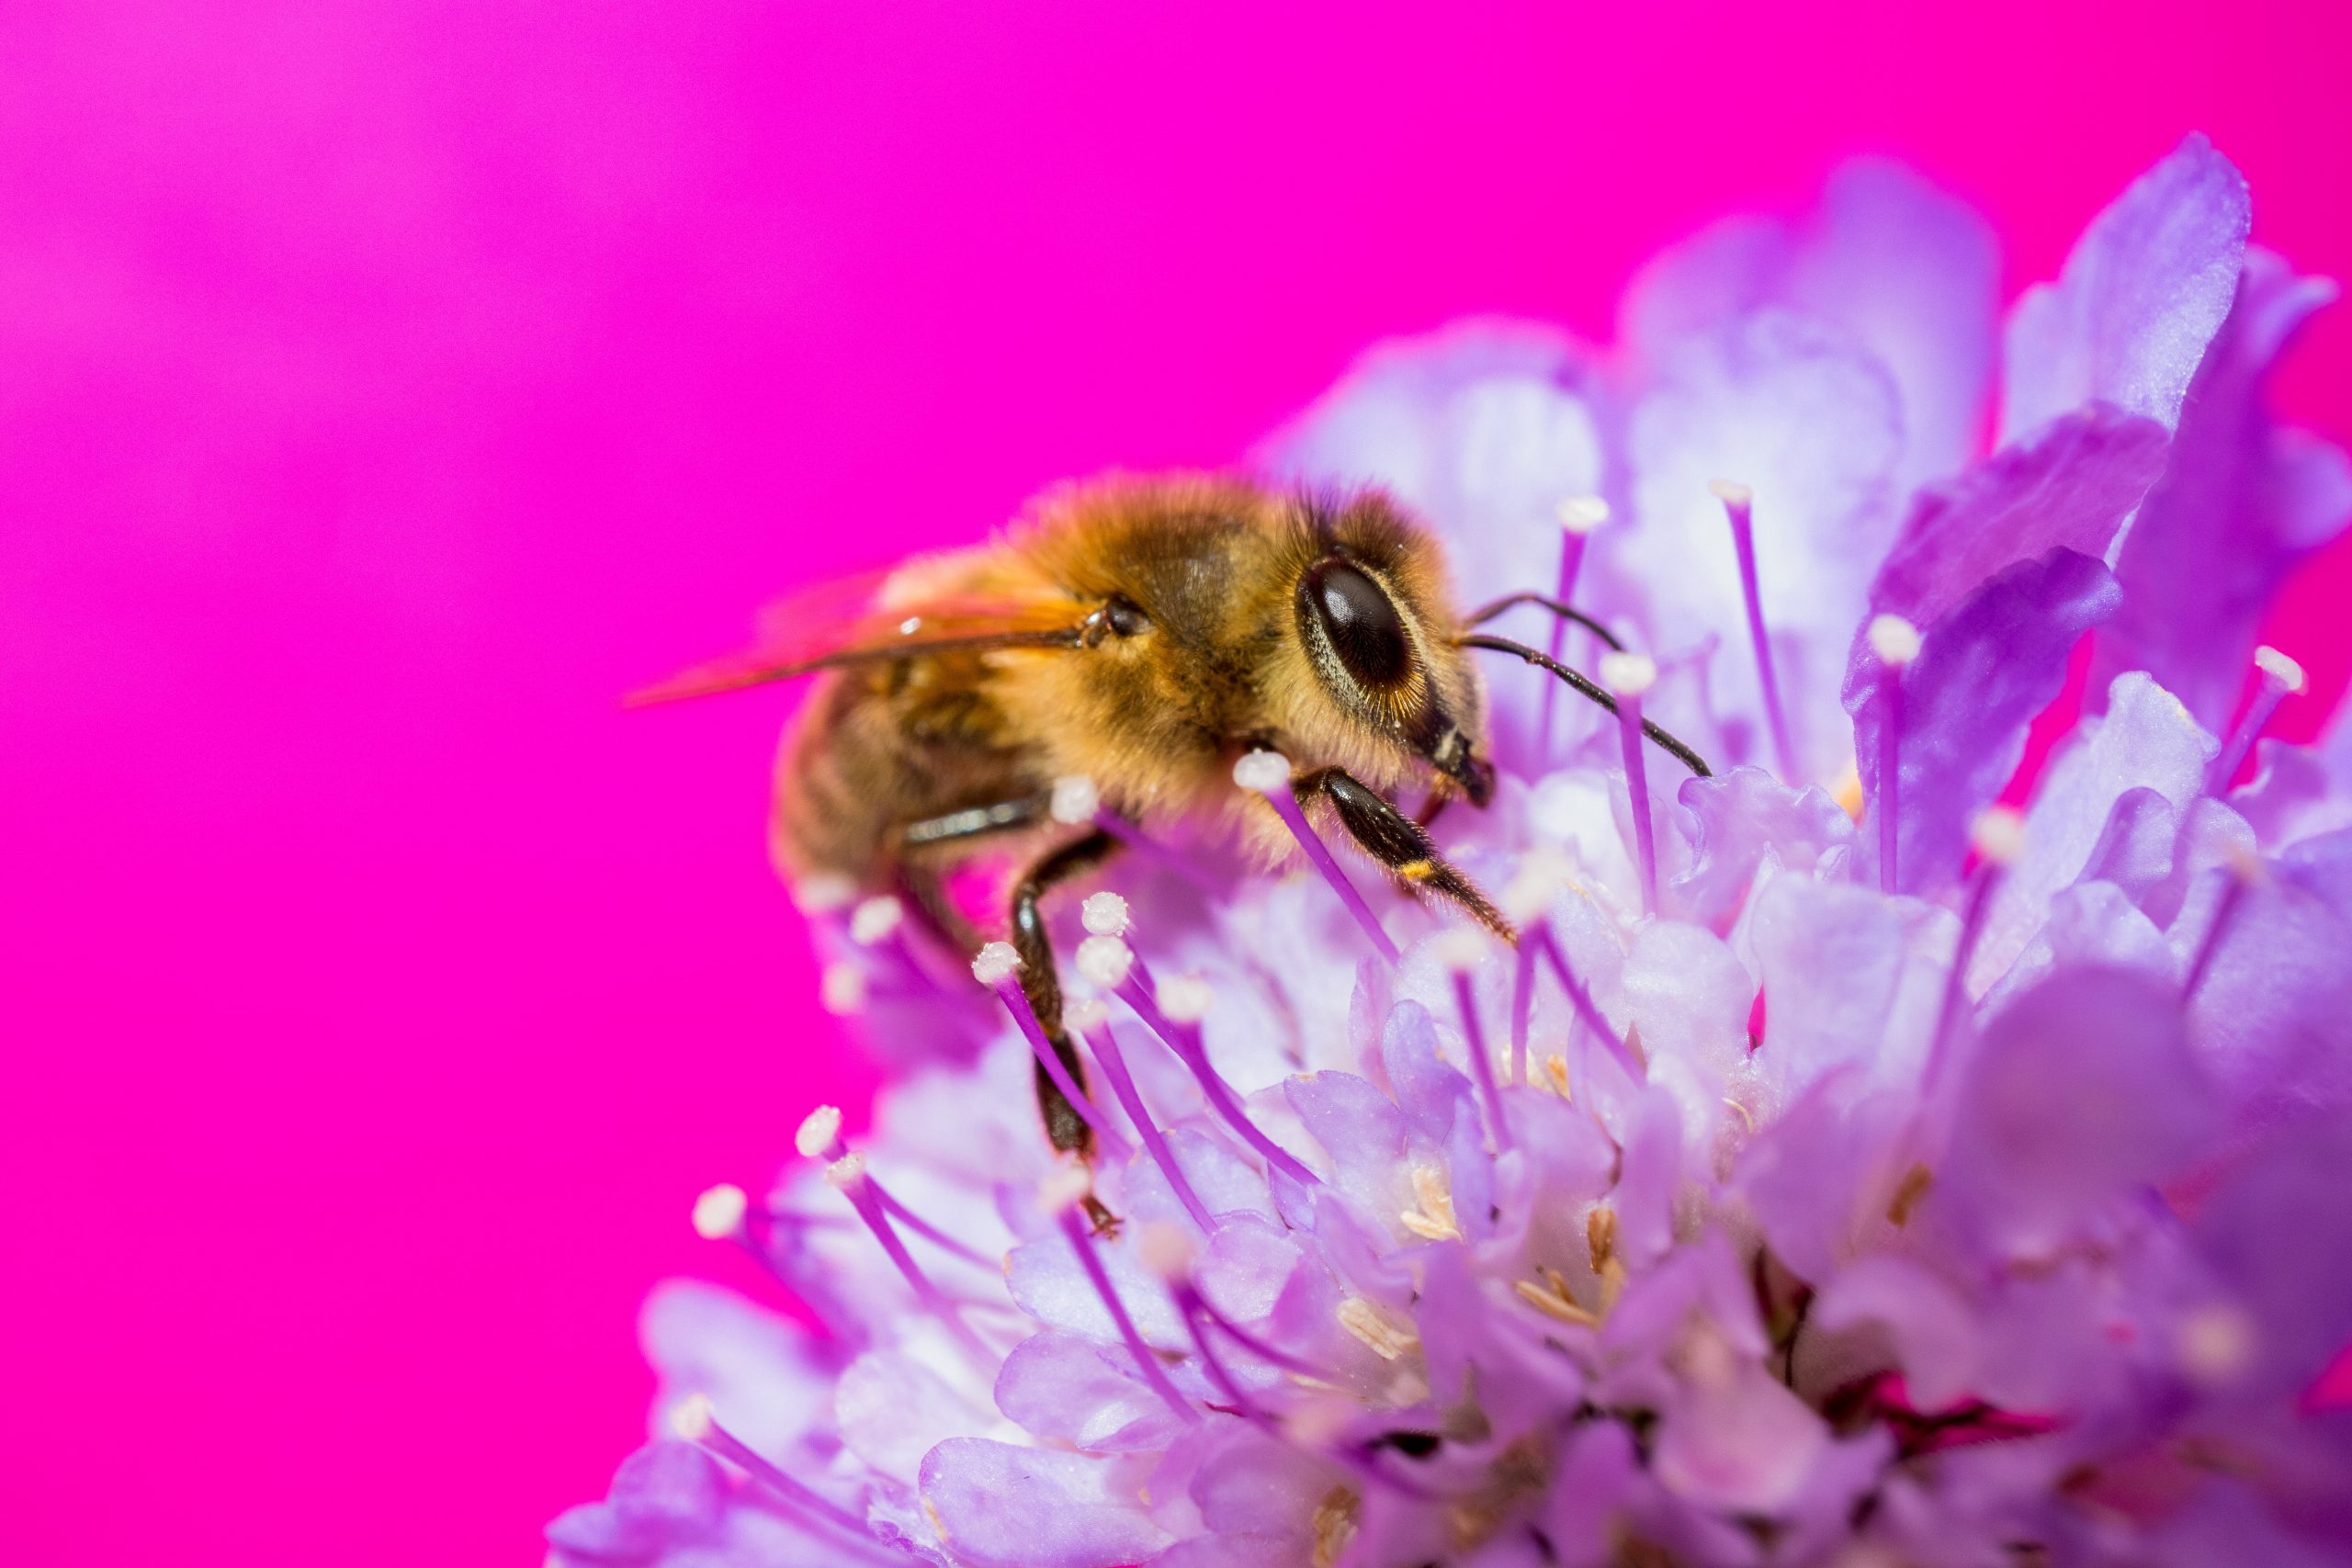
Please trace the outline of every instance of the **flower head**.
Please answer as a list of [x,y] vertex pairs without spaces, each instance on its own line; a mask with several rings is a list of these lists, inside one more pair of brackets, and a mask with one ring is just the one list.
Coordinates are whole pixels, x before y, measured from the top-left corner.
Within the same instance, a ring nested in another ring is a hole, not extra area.
[[[2342,456],[2269,423],[2261,372],[2318,294],[2245,243],[2245,190],[2217,152],[2192,140],[2101,215],[2056,284],[2026,296],[2003,337],[2000,444],[1974,455],[1994,354],[1990,248],[1973,218],[1892,169],[1849,172],[1806,225],[1727,227],[1657,264],[1637,288],[1613,358],[1517,329],[1477,328],[1380,351],[1272,449],[1276,467],[1392,486],[1449,534],[1474,592],[1566,581],[1643,656],[1611,660],[1607,684],[1735,764],[1708,778],[1634,768],[1613,725],[1508,682],[1496,694],[1505,774],[1489,812],[1447,818],[1448,852],[1503,897],[1518,944],[1383,895],[1357,916],[1311,875],[1242,880],[1210,903],[1164,864],[1086,904],[1068,1013],[1127,1151],[1086,1173],[1056,1164],[1030,1108],[1031,1050],[1008,1031],[888,1090],[856,1148],[820,1115],[776,1191],[706,1193],[696,1227],[749,1247],[825,1319],[821,1337],[708,1287],[667,1287],[647,1316],[669,1436],[626,1461],[610,1496],[549,1527],[559,1563],[933,1562],[969,1568],[2070,1562],[2352,1562],[2352,1433],[2321,1382],[2351,1338],[2352,800],[2328,758],[2256,740],[2291,683],[2275,657],[2235,734],[2222,732],[2279,570],[2352,515]],[[2077,642],[2100,627],[2098,701],[2017,812],[1996,805]],[[896,940],[891,911],[860,908],[844,930],[858,952]]]

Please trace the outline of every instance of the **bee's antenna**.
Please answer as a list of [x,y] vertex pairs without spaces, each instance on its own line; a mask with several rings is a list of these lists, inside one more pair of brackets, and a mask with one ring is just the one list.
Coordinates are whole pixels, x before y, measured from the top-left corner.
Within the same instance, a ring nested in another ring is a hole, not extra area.
[[[1476,632],[1455,639],[1453,646],[1506,652],[1547,671],[1595,704],[1612,714],[1617,711],[1617,702],[1610,693],[1587,677],[1534,649],[1502,637]],[[1713,777],[1709,765],[1694,750],[1645,716],[1641,723],[1645,737],[1682,762],[1698,777]]]

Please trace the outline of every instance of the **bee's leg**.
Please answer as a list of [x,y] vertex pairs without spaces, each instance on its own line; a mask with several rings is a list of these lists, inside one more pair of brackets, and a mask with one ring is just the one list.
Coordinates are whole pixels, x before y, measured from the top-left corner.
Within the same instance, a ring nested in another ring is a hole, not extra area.
[[[1086,1077],[1081,1060],[1062,1027],[1062,995],[1050,939],[1038,901],[1057,885],[1098,867],[1121,847],[1117,838],[1098,829],[1050,851],[1030,867],[1014,888],[1011,910],[1012,940],[1023,964],[1018,973],[1023,989],[1044,1032],[1074,1083],[1083,1087]],[[1091,1157],[1091,1133],[1040,1065],[1035,1069],[1036,1091],[1048,1134],[1056,1149]]]
[[1310,807],[1318,796],[1330,802],[1336,816],[1356,843],[1409,887],[1432,892],[1453,901],[1506,941],[1517,941],[1512,926],[1476,886],[1440,853],[1425,830],[1385,798],[1340,768],[1329,767],[1301,774],[1293,779],[1293,789],[1302,807]]

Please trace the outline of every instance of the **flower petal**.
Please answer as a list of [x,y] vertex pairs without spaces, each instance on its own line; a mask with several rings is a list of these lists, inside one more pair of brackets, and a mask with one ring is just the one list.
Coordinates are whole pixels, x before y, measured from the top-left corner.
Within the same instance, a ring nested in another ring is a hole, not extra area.
[[1142,1473],[1131,1463],[1075,1453],[1024,1448],[981,1438],[956,1438],[942,1443],[923,1461],[921,1491],[943,1538],[958,1562],[978,1568],[1114,1568],[1140,1562],[1170,1543],[1170,1537],[1146,1516],[1138,1492]]
[[2172,426],[2206,347],[2224,320],[2234,293],[2250,220],[2250,201],[2243,176],[2200,135],[2192,135],[2093,220],[2069,257],[2057,282],[2030,288],[2014,308],[2004,337],[2003,440],[2093,401],[2107,401]]

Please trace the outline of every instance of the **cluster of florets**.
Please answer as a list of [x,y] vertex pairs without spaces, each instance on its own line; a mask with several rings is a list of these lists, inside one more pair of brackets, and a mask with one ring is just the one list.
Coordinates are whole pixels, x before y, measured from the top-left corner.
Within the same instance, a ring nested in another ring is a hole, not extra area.
[[[1734,224],[1663,260],[1634,291],[1620,353],[1604,362],[1540,333],[1485,327],[1382,351],[1264,456],[1272,469],[1385,481],[1450,535],[1469,592],[1557,585],[1644,650],[1597,660],[1616,719],[1510,682],[1495,694],[1503,780],[1491,810],[1443,818],[1440,837],[1517,925],[1515,947],[1326,867],[1204,893],[1164,857],[1071,912],[1068,1027],[1088,1055],[1091,1168],[1054,1157],[1035,1120],[1032,1063],[1052,1059],[1001,945],[956,987],[881,900],[827,916],[835,1000],[914,1030],[956,1018],[952,1047],[887,1090],[854,1147],[831,1109],[800,1127],[801,1165],[765,1197],[718,1187],[695,1206],[698,1230],[750,1249],[826,1332],[707,1286],[665,1286],[648,1308],[661,1436],[548,1533],[559,1564],[786,1565],[915,1561],[982,1568],[2157,1563],[2352,1562],[2352,1413],[2329,1379],[2352,1329],[2352,801],[2337,758],[2259,739],[2301,672],[2255,638],[2281,574],[2352,515],[2343,457],[2267,418],[2263,372],[2324,292],[2247,244],[2244,185],[2211,148],[2193,141],[2126,193],[2006,327],[1998,446],[1977,455],[1994,338],[1991,248],[1973,217],[1893,170],[1850,171],[1805,224]],[[2096,627],[2085,718],[2027,791],[2012,779],[2027,732]],[[1645,710],[1729,767],[1690,779],[1638,740]],[[1289,767],[1261,753],[1235,774],[1285,805]]]

